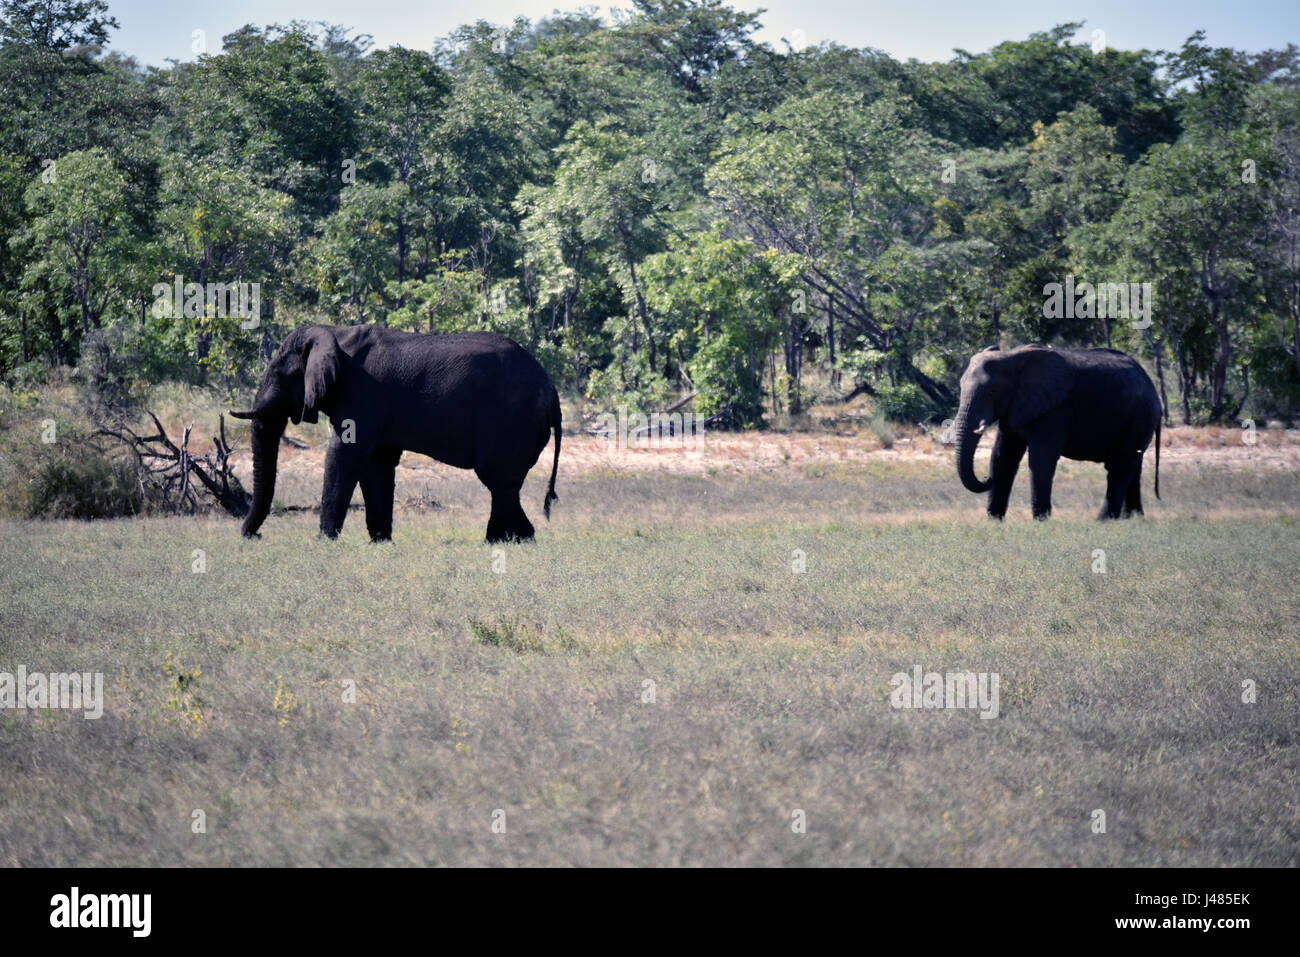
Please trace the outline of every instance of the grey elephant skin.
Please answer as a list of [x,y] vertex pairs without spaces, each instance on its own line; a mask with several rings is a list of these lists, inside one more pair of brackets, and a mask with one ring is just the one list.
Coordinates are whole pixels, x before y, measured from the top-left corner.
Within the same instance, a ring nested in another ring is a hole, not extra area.
[[333,432],[326,456],[320,518],[320,534],[331,539],[339,534],[357,484],[361,484],[368,532],[376,542],[391,539],[396,466],[403,451],[420,453],[457,468],[473,470],[492,495],[486,538],[489,542],[530,540],[535,530],[519,503],[519,493],[527,474],[554,433],[554,461],[543,510],[549,520],[561,443],[561,412],[558,394],[546,372],[526,350],[505,336],[483,332],[442,335],[415,334],[373,325],[339,327],[316,325],[296,329],[284,340],[267,367],[251,410],[231,414],[251,420],[254,482],[251,508],[241,527],[245,537],[255,537],[270,509],[275,487],[278,446],[287,422],[316,422],[320,413],[328,415]]
[[[1155,494],[1159,499],[1159,464],[1162,405],[1151,378],[1134,359],[1113,349],[1060,350],[1034,345],[1004,351],[993,346],[973,356],[962,377],[960,404],[954,426],[958,474],[963,486],[975,493],[989,492],[988,514],[998,520],[1005,516],[1014,478],[1027,451],[1032,482],[1032,513],[1037,520],[1049,517],[1054,474],[1060,457],[1104,463],[1107,474],[1106,496],[1098,517],[1104,520],[1143,514],[1140,481],[1144,453],[1156,436]],[[979,480],[974,471],[974,453],[983,430],[996,423],[998,428],[988,480]]]

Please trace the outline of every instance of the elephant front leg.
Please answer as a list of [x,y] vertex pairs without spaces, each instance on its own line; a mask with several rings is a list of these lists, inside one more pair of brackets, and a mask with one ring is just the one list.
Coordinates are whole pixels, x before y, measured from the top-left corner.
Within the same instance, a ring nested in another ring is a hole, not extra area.
[[1029,450],[1029,466],[1032,480],[1031,491],[1031,508],[1033,516],[1036,520],[1045,520],[1050,516],[1052,508],[1051,500],[1054,477],[1060,455],[1059,449],[1030,445]]
[[992,518],[1003,519],[1007,510],[1010,496],[1016,475],[1026,449],[1026,442],[1020,437],[1000,429],[993,449],[991,463],[991,475],[992,487],[989,494],[988,513]]
[[343,443],[336,434],[331,440],[326,458],[323,489],[321,502],[320,535],[330,539],[336,538],[343,528],[344,521],[360,476],[361,455],[354,444]]

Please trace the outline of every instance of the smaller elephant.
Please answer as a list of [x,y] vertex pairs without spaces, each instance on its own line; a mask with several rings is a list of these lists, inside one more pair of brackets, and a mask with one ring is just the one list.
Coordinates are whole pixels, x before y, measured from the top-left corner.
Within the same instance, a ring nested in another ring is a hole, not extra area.
[[[1058,350],[1034,344],[1004,351],[994,345],[973,356],[961,379],[960,405],[954,427],[958,476],[965,487],[975,493],[989,492],[988,515],[999,520],[1005,516],[1012,487],[1021,460],[1028,451],[1032,485],[1032,513],[1039,521],[1050,516],[1052,484],[1059,457],[1104,463],[1107,471],[1107,493],[1098,518],[1104,520],[1143,514],[1140,481],[1143,456],[1155,436],[1155,495],[1159,498],[1159,469],[1162,404],[1150,377],[1134,359],[1113,349]],[[996,422],[998,428],[988,480],[980,480],[974,472],[974,453],[984,429]]]

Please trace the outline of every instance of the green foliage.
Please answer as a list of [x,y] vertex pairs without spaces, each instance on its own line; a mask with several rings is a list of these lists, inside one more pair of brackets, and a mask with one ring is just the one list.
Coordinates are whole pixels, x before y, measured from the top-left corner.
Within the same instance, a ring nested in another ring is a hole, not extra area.
[[30,219],[21,241],[30,256],[22,280],[22,310],[50,318],[45,330],[48,344],[61,359],[75,355],[80,338],[92,328],[99,328],[106,311],[129,295],[123,286],[132,249],[130,220],[126,212],[126,181],[102,148],[68,154],[47,166],[26,190],[26,204]]
[[24,518],[73,519],[85,520],[124,517],[139,514],[143,508],[143,497],[133,468],[126,461],[82,451],[69,456],[53,459],[42,464],[30,478],[23,490],[20,511]]
[[917,423],[926,420],[930,413],[930,406],[921,390],[913,383],[901,383],[897,385],[882,385],[877,387],[874,399],[876,407],[892,422]]
[[[8,515],[25,518],[62,518],[95,519],[136,515],[144,510],[143,496],[131,461],[93,441],[95,397],[102,395],[106,385],[94,375],[105,368],[90,358],[97,350],[91,345],[77,374],[54,373],[55,382],[40,388],[12,390],[0,387],[0,508]],[[78,387],[77,378],[90,380],[86,396]]]
[[600,408],[608,410],[623,404],[635,410],[654,410],[663,407],[673,393],[671,384],[661,375],[651,371],[645,353],[631,349],[633,325],[631,320],[616,317],[609,320],[606,326],[614,340],[614,358],[606,368],[593,370],[588,379],[586,395]]
[[696,410],[706,416],[723,415],[721,426],[733,428],[755,427],[763,424],[763,408],[761,392],[749,367],[744,344],[733,338],[721,335],[699,348],[691,369],[697,389]]
[[356,184],[344,189],[338,210],[322,222],[321,233],[311,248],[308,280],[318,291],[320,303],[337,315],[342,322],[370,322],[388,315],[400,299],[390,295],[389,285],[397,281],[396,263],[393,254],[397,221],[409,194],[409,187],[397,181],[387,186]]
[[[1116,346],[1157,363],[1184,414],[1228,419],[1246,399],[1279,415],[1295,411],[1284,359],[1300,362],[1300,122],[1300,52],[1214,48],[1199,31],[1171,54],[1091,48],[1074,22],[931,65],[828,44],[795,52],[756,42],[761,17],[715,0],[639,0],[608,23],[590,9],[497,27],[481,21],[458,28],[429,51],[371,48],[371,37],[328,24],[248,25],[223,38],[222,53],[152,71],[107,48],[117,25],[103,2],[0,2],[0,236],[0,334],[0,376],[14,382],[46,364],[73,365],[89,333],[112,333],[123,382],[211,382],[227,392],[249,387],[282,334],[299,321],[378,322],[425,333],[497,329],[532,349],[566,391],[649,407],[694,390],[698,407],[744,428],[801,411],[805,378],[882,390],[900,420],[951,410],[968,355],[994,341]],[[1155,322],[1145,329],[1116,317],[1045,317],[1044,288],[1067,278],[1152,283]],[[254,327],[214,309],[154,311],[155,299],[178,278],[185,284],[260,283],[262,310]]]
[[762,360],[772,349],[780,332],[782,311],[787,308],[797,266],[773,251],[761,252],[749,241],[723,238],[715,234],[696,238],[690,248],[675,248],[648,258],[643,267],[647,299],[679,350],[695,353],[689,366],[691,379],[697,392],[696,410],[707,415],[725,414],[728,425],[742,429],[762,423],[763,409],[760,382],[763,372]]
[[444,334],[465,331],[479,327],[486,311],[481,286],[482,276],[459,268],[465,256],[452,253],[441,257],[438,267],[422,278],[408,280],[400,285],[393,283],[388,286],[388,295],[401,304],[389,316],[389,325],[412,331]]
[[1252,351],[1250,362],[1251,394],[1242,413],[1260,419],[1279,418],[1286,422],[1294,419],[1300,406],[1300,371],[1294,357],[1282,344],[1267,342]]

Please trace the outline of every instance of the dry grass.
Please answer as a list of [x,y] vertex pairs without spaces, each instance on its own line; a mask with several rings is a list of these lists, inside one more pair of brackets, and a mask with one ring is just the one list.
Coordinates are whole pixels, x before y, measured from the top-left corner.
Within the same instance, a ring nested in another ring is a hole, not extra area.
[[[104,671],[108,692],[102,720],[56,711],[0,713],[0,864],[648,864],[1295,865],[1300,838],[1296,720],[1300,476],[1285,470],[1170,465],[1146,521],[1092,523],[1101,492],[1100,468],[1067,462],[1060,473],[1056,519],[1030,522],[1023,478],[1008,522],[991,525],[940,455],[859,460],[820,456],[766,467],[672,471],[562,467],[558,508],[536,544],[494,550],[481,544],[488,496],[465,472],[402,468],[403,488],[442,506],[398,514],[393,545],[369,546],[359,512],[336,543],[316,541],[314,514],[273,515],[260,542],[241,542],[235,521],[167,519],[97,523],[4,523],[8,546],[0,555],[0,669]],[[999,673],[1001,716],[987,721],[970,712],[893,710],[889,678],[914,667]],[[280,489],[287,502],[311,504],[321,481],[308,455],[290,456]],[[545,485],[538,469],[524,495],[535,514]],[[1107,834],[1091,833],[1093,810],[1107,811]],[[807,834],[791,832],[793,811],[807,812]],[[1242,681],[1256,681],[1258,702],[1242,703]],[[193,549],[205,550],[206,573],[192,573]],[[207,833],[192,833],[194,810],[206,813]],[[1093,573],[1096,549],[1106,551],[1107,573]],[[495,811],[505,811],[506,833],[492,832]],[[792,447],[826,440],[792,434]]]

